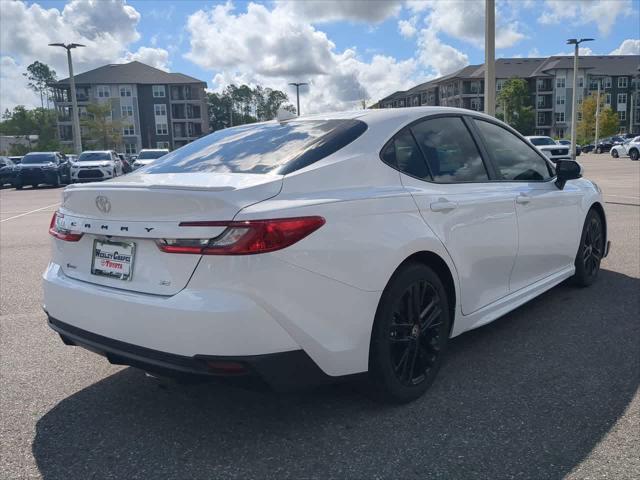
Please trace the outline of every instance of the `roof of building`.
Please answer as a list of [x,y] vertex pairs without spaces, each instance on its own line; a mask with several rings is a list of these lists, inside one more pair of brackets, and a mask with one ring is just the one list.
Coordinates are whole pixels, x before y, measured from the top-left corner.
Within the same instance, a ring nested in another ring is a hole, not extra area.
[[[166,72],[137,61],[121,64],[111,64],[107,65],[75,75],[74,77],[76,84],[176,84],[199,83],[206,83],[203,81],[180,73]],[[57,84],[69,84],[69,77],[55,83]]]
[[[595,75],[611,75],[615,76],[622,75],[631,75],[638,72],[640,65],[640,55],[629,55],[617,56],[611,55],[597,56],[579,56],[579,69],[588,69],[590,74]],[[553,56],[546,59],[546,61],[529,76],[537,76],[544,75],[548,72],[555,69],[573,69],[573,64],[574,58],[571,56]]]

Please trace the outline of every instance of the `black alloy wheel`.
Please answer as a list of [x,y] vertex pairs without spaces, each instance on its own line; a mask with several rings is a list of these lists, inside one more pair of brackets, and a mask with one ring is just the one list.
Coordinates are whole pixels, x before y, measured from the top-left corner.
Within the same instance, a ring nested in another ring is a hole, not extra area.
[[575,277],[576,283],[581,286],[588,286],[592,284],[597,277],[605,250],[605,235],[603,221],[599,213],[592,209],[588,214],[583,229],[580,246],[575,262],[576,272]]
[[428,267],[422,264],[409,264],[396,273],[383,293],[375,320],[370,357],[370,369],[375,388],[385,400],[402,403],[416,399],[423,394],[433,381],[440,367],[448,339],[450,322],[447,295],[440,278]]

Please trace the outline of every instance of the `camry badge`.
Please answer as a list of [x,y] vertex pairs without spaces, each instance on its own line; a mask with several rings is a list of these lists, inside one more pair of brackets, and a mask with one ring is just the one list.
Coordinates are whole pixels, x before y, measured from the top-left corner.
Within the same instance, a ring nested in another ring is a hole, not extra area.
[[110,212],[111,208],[111,204],[108,198],[104,196],[101,195],[96,197],[95,202],[96,206],[101,213],[107,214]]

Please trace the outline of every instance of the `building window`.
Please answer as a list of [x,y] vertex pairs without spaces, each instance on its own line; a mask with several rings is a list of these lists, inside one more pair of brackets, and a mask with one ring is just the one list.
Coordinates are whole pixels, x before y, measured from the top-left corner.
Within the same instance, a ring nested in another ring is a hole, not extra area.
[[626,104],[627,102],[627,94],[625,93],[618,93],[617,98],[617,103],[620,104]]
[[605,102],[607,105],[611,105],[611,94],[609,93],[607,93],[605,98]]
[[471,111],[472,110],[479,111],[480,109],[480,99],[476,98],[475,99],[471,99],[470,104]]
[[618,111],[618,116],[620,121],[626,121],[626,111],[624,110],[620,111]]
[[133,116],[133,107],[130,105],[121,105],[121,117],[129,117]]
[[157,123],[156,126],[156,135],[167,135],[168,133],[168,125],[165,123]]
[[577,121],[582,121],[582,112],[578,111],[580,112],[577,112]]
[[563,77],[557,77],[556,82],[556,87],[559,88],[565,88],[565,78]]
[[123,135],[129,135],[127,136],[135,135],[135,129],[133,124],[123,125]]
[[504,85],[505,80],[503,79],[501,79],[496,81],[496,91],[500,92],[502,89]]
[[618,77],[618,88],[627,88],[628,86],[628,77],[624,76],[620,76],[622,77]]
[[563,128],[559,128],[555,130],[557,131],[556,132],[557,136],[561,138],[565,136],[565,129]]
[[577,98],[577,103],[578,105],[582,105],[583,101],[583,96],[582,98],[581,96]]
[[166,141],[161,141],[163,142],[157,142],[156,144],[156,148],[161,149],[170,149],[170,143]]
[[132,95],[132,90],[130,86],[121,86],[119,90],[120,90],[120,96],[123,97],[131,97]]
[[597,90],[600,83],[599,79],[593,79],[593,77],[590,81],[590,90]]
[[540,125],[544,125],[545,123],[545,117],[544,113],[540,112],[539,111],[537,118],[537,124]]
[[166,96],[165,91],[165,86],[163,85],[153,85],[152,88],[152,94],[154,98],[163,98]]
[[584,78],[583,76],[579,76],[578,79],[578,87],[580,88],[584,88]]
[[124,149],[126,154],[135,154],[136,152],[136,144],[130,143],[125,143],[124,145]]
[[624,135],[627,133],[626,127],[625,126],[621,126],[619,129],[619,134]]
[[403,100],[399,100],[398,104],[400,108],[401,107],[404,107],[405,105],[405,101]]
[[563,112],[556,112],[555,115],[555,121],[559,123],[564,123],[565,121],[565,113]]
[[109,86],[102,85],[98,85],[97,88],[97,97],[100,98],[109,98],[110,96],[110,90]]
[[166,104],[154,104],[154,112],[156,116],[166,116],[167,114],[166,108]]
[[604,82],[604,88],[611,88],[612,84],[612,80],[611,77],[605,77]]
[[560,95],[556,97],[556,104],[559,105],[564,105],[565,103],[565,96],[560,96]]

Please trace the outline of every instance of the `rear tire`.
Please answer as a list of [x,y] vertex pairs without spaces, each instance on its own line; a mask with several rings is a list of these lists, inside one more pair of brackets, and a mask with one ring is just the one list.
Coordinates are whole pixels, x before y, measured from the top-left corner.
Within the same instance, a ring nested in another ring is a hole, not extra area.
[[400,268],[393,276],[383,293],[377,310],[372,333],[369,363],[369,377],[372,388],[377,397],[385,401],[395,403],[405,403],[421,397],[433,382],[440,368],[448,340],[450,328],[450,313],[447,293],[441,280],[431,268],[419,263],[410,263]]
[[632,149],[631,151],[630,149],[629,155],[631,159],[632,160],[637,161],[639,157],[639,151],[636,149]]
[[588,213],[584,224],[579,247],[575,262],[575,274],[573,278],[576,285],[583,287],[591,285],[597,278],[605,249],[605,233],[603,220],[600,214],[592,208]]
[[611,156],[614,158],[619,158],[619,155],[617,151],[615,150],[611,150]]
[[603,153],[602,152],[600,148],[596,148],[595,151],[596,155],[597,154]]

